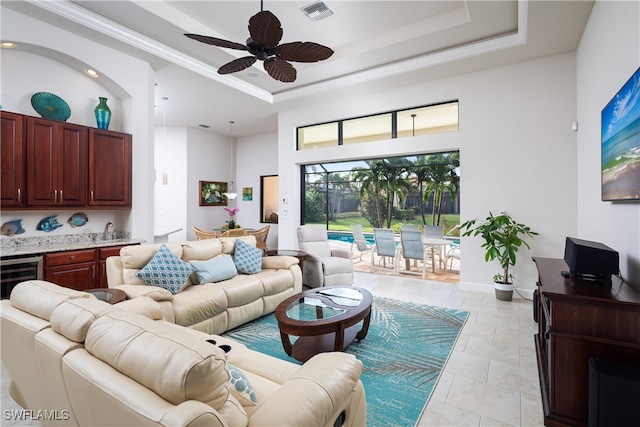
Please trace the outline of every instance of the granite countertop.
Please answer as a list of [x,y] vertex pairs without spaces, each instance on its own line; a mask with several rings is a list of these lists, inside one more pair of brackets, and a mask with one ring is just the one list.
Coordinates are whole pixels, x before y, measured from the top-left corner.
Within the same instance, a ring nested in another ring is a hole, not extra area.
[[126,237],[105,240],[90,234],[88,235],[77,235],[55,236],[43,238],[21,238],[17,237],[2,239],[1,252],[1,257],[24,255],[31,255],[54,252],[115,246],[145,243],[145,240]]

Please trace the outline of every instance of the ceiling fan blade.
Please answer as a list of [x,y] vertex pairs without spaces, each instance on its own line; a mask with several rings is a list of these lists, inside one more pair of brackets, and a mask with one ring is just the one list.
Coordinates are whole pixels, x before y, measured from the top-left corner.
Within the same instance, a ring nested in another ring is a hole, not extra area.
[[285,43],[276,47],[275,54],[282,59],[289,61],[302,62],[315,62],[324,60],[329,58],[334,52],[333,50],[325,46],[311,42],[293,42],[289,43]]
[[247,46],[242,44],[213,37],[201,35],[193,34],[183,34],[186,36],[194,40],[199,41],[203,43],[225,48],[248,51]]
[[283,29],[281,28],[281,24],[277,17],[269,11],[261,11],[250,18],[248,28],[252,39],[258,44],[271,49],[275,48],[283,37]]
[[236,59],[224,65],[218,69],[218,74],[228,74],[233,73],[244,70],[249,67],[258,60],[253,56],[245,57]]
[[264,67],[265,69],[271,77],[279,81],[287,83],[296,81],[297,73],[295,69],[289,62],[279,59],[274,59],[272,58],[264,61]]

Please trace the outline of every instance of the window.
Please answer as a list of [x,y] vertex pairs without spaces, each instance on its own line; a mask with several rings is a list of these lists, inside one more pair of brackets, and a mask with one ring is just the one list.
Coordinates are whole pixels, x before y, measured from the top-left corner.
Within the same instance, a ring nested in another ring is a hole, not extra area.
[[439,104],[389,112],[363,117],[345,119],[333,122],[313,125],[297,128],[297,149],[302,150],[384,140],[455,131],[458,131],[458,100]]
[[459,224],[459,207],[460,172],[459,151],[331,163],[325,163],[302,166],[304,180],[303,223],[309,224],[313,223],[325,225],[329,231],[350,231],[353,223],[361,224],[364,230],[371,231],[373,227],[399,228],[402,223],[421,225],[442,225],[447,232]]

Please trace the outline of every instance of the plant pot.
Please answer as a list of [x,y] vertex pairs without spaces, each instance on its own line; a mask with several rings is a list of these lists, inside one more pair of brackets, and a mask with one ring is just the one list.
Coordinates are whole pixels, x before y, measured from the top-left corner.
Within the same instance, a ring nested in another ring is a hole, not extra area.
[[502,283],[494,282],[495,294],[497,299],[501,301],[511,301],[513,294],[513,284],[509,283]]

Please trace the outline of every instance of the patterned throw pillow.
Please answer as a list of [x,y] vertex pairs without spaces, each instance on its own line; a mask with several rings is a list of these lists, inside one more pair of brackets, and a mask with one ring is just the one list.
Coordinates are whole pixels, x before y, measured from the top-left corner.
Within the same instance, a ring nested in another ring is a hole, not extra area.
[[262,250],[251,245],[237,238],[235,246],[234,261],[238,272],[246,274],[256,274],[261,271],[262,261]]
[[188,263],[183,261],[170,251],[165,244],[162,244],[157,252],[145,267],[136,273],[136,277],[142,280],[149,285],[158,286],[168,290],[173,294],[180,292],[185,284],[188,277],[193,271],[193,267]]
[[229,389],[232,395],[244,406],[256,406],[258,403],[257,397],[251,385],[243,372],[233,365],[227,362],[226,366],[230,376],[229,385]]

